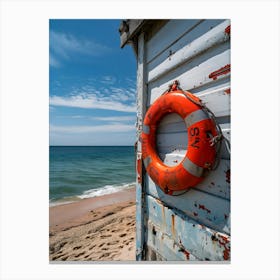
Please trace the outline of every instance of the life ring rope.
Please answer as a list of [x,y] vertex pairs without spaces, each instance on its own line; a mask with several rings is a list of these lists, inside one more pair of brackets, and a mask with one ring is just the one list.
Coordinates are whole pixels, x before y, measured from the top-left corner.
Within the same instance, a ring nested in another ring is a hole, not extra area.
[[[215,163],[211,168],[211,170],[216,170],[219,165],[220,159],[220,155],[221,151],[222,141],[226,142],[225,143],[226,148],[229,154],[231,154],[230,147],[230,143],[228,139],[223,136],[222,130],[216,119],[215,114],[198,98],[194,96],[191,97],[189,94],[185,94],[183,90],[179,85],[179,81],[177,80],[176,80],[172,83],[174,84],[169,85],[169,88],[166,92],[166,93],[171,91],[175,89],[176,88],[182,91],[189,100],[195,104],[201,107],[201,111],[202,110],[212,119],[216,126],[217,132],[218,130],[218,135],[214,136],[210,141],[212,146],[214,146],[215,145],[217,153],[217,155]],[[194,97],[195,98],[197,99],[195,101]]]

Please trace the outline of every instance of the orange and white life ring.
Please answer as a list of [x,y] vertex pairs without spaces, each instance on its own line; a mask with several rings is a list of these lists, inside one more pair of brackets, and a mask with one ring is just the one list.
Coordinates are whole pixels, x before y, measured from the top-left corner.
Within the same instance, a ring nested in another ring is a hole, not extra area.
[[[188,189],[195,186],[203,180],[205,176],[205,171],[211,169],[215,161],[216,155],[216,151],[214,146],[210,142],[218,133],[214,122],[201,106],[198,105],[200,100],[189,92],[178,90],[177,87],[173,87],[174,90],[164,94],[155,101],[148,110],[145,116],[143,124],[143,128],[141,136],[142,142],[142,158],[147,172],[153,181],[167,194],[171,194],[175,191],[180,191]],[[187,151],[183,160],[176,166],[166,166],[159,157],[156,150],[156,133],[157,127],[161,119],[169,113],[177,113],[184,121],[186,125],[188,137]]]

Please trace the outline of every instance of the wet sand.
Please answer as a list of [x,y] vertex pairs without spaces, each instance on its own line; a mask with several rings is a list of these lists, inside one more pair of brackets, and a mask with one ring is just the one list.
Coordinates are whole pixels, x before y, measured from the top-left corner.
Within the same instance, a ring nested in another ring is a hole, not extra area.
[[49,261],[135,261],[135,188],[131,189],[103,196],[85,199],[77,202],[61,205],[54,206],[49,208]]

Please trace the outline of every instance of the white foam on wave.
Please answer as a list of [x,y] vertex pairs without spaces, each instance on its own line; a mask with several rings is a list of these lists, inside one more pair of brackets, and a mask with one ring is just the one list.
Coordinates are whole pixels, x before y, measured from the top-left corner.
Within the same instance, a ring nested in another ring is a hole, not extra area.
[[135,183],[131,183],[119,185],[107,185],[101,188],[96,189],[92,189],[85,191],[82,195],[76,196],[81,199],[82,199],[105,195],[118,192],[123,190],[128,189],[135,187]]
[[105,195],[118,192],[123,190],[128,189],[135,187],[135,183],[133,181],[132,183],[128,183],[119,185],[107,185],[101,188],[93,189],[92,189],[85,191],[80,195],[68,197],[65,197],[56,201],[50,200],[49,203],[49,207],[51,207],[59,205],[67,204],[71,203],[76,202],[82,199]]

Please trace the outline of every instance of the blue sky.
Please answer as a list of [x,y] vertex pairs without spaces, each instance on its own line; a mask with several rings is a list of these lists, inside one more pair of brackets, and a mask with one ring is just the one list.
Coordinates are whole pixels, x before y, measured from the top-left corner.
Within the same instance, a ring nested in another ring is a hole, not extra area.
[[118,29],[121,20],[49,20],[49,70],[50,140],[50,145],[133,145],[135,141],[136,103],[136,60],[131,46],[121,49]]

